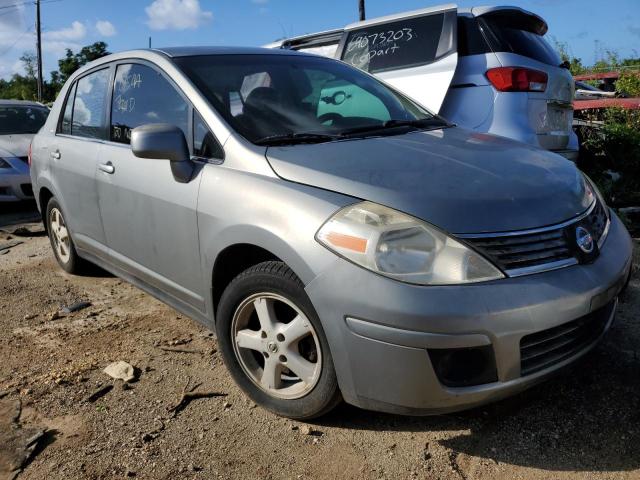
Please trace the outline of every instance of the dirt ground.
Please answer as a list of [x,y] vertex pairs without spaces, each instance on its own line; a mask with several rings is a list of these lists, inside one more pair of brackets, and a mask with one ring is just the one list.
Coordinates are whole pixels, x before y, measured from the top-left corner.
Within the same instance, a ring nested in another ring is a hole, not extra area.
[[[420,418],[395,416],[364,411],[346,405],[308,426],[272,415],[247,400],[228,376],[210,332],[135,288],[103,272],[81,278],[65,274],[54,262],[47,238],[34,226],[33,233],[9,234],[0,232],[0,246],[14,240],[25,242],[0,255],[0,423],[0,478],[14,478],[13,468],[29,455],[21,445],[32,445],[33,451],[18,479],[100,479],[115,478],[174,479],[178,478],[369,479],[421,478],[432,479],[640,479],[640,279],[636,270],[627,295],[620,305],[617,321],[603,343],[571,370],[523,394],[489,406],[457,414]],[[124,360],[138,368],[138,380],[125,390],[119,382],[100,398],[88,398],[97,391],[114,383],[102,370],[111,362]],[[177,402],[188,381],[195,391],[227,394],[193,400],[175,415],[167,410]],[[19,211],[5,207],[0,213],[0,226],[34,214],[27,206]],[[90,301],[91,307],[56,318],[55,311],[79,301]]]

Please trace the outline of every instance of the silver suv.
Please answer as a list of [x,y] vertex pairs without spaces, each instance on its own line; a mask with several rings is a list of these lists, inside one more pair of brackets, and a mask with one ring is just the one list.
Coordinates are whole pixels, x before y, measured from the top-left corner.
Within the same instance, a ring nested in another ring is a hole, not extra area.
[[270,47],[291,49],[337,58],[375,75],[435,112],[463,127],[510,138],[558,153],[572,160],[578,157],[578,138],[572,130],[573,108],[573,77],[544,37],[548,27],[542,18],[517,6],[458,8],[450,4],[350,24],[343,29],[302,36],[273,43]]
[[629,275],[632,249],[629,234],[592,185],[571,162],[525,144],[452,126],[366,73],[336,60],[284,50],[203,48],[128,51],[92,62],[68,79],[44,127],[33,141],[31,174],[36,195],[57,261],[68,272],[78,272],[86,262],[96,263],[216,331],[222,356],[233,378],[254,401],[280,415],[308,419],[330,410],[341,398],[360,407],[393,412],[426,414],[465,408],[520,391],[579,358],[596,344],[614,320],[617,298]]

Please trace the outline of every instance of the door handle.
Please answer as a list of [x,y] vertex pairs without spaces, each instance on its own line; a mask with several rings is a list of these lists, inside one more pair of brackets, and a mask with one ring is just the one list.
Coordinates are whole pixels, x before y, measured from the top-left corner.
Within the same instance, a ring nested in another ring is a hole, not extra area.
[[113,174],[115,171],[115,166],[110,162],[105,163],[107,164],[99,164],[98,167],[100,170],[108,174]]
[[60,154],[59,150],[57,150],[53,152],[50,152],[50,156],[54,159],[59,160],[61,158],[61,154]]

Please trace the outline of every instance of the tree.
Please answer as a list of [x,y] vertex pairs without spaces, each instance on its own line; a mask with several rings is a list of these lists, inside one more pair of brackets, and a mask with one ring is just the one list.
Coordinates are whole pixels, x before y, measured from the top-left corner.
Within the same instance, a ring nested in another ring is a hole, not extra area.
[[22,61],[24,69],[28,78],[36,79],[37,69],[37,58],[35,54],[31,52],[24,52],[20,59]]
[[562,61],[567,63],[569,65],[569,69],[572,75],[578,75],[584,73],[587,69],[583,65],[581,59],[570,54],[570,50],[567,42],[561,42],[556,37],[552,37],[556,49]]
[[[43,102],[53,102],[67,79],[79,68],[89,62],[110,54],[107,50],[107,44],[103,42],[96,42],[83,48],[75,54],[72,50],[67,49],[64,57],[58,60],[59,71],[51,71],[50,80],[43,83]],[[0,98],[28,100],[35,100],[37,96],[37,59],[34,53],[26,52],[20,57],[25,74],[14,74],[10,80],[0,79]]]
[[59,74],[57,74],[57,78],[62,84],[78,69],[85,64],[110,54],[107,50],[107,43],[100,41],[84,47],[79,52],[74,54],[69,48],[66,51],[65,57],[58,61],[59,67]]

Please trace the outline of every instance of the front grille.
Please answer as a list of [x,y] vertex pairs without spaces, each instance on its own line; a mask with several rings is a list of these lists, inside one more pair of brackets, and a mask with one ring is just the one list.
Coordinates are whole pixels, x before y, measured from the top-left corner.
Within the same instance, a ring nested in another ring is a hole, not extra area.
[[461,238],[467,241],[509,275],[513,276],[545,270],[552,267],[558,267],[572,265],[578,263],[579,253],[576,249],[576,239],[575,230],[578,225],[582,225],[590,231],[594,239],[599,243],[604,239],[609,221],[606,208],[599,200],[585,213],[574,220],[556,226],[528,231],[503,233],[484,235],[460,235]]
[[562,229],[553,231],[513,236],[473,239],[469,239],[473,245],[482,251],[504,270],[509,270],[536,266],[573,258],[572,252]]
[[578,319],[552,328],[524,336],[520,342],[521,368],[521,376],[529,375],[558,363],[578,353],[593,343],[603,332],[616,304],[615,299],[605,306]]
[[32,185],[30,184],[22,184],[21,187],[21,189],[24,195],[27,196],[33,196],[33,192]]

